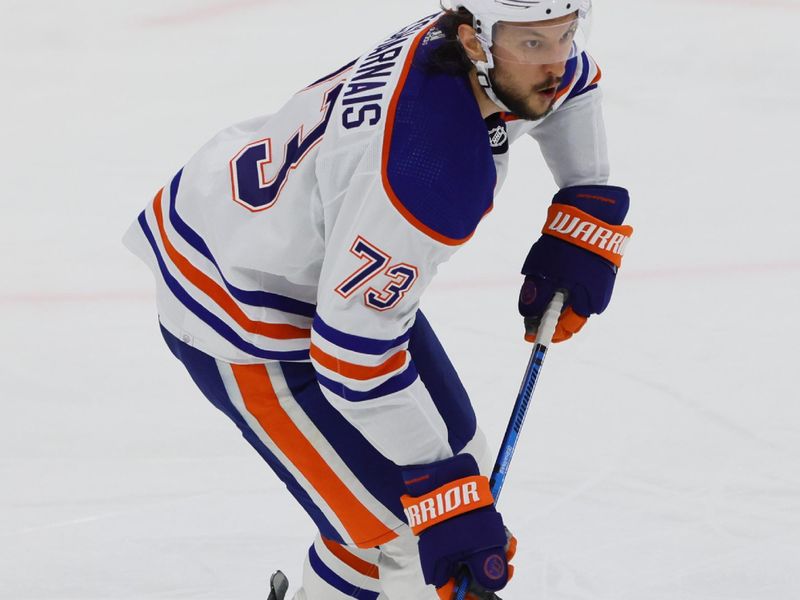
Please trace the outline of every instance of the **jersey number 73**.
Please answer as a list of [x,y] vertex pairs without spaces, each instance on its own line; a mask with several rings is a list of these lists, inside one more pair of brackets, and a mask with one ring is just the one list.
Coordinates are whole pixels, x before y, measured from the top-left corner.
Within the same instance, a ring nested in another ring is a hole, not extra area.
[[391,257],[379,248],[359,235],[350,248],[350,252],[363,261],[363,265],[338,285],[335,290],[341,297],[348,298],[382,272],[390,281],[380,290],[370,286],[363,294],[365,304],[369,307],[379,311],[386,311],[396,306],[411,288],[418,277],[418,270],[415,266],[405,263],[390,265]]

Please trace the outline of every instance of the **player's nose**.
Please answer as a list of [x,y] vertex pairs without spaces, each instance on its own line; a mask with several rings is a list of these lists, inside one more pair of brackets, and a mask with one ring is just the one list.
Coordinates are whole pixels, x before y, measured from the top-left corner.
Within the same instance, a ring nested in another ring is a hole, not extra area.
[[566,62],[558,62],[554,63],[550,63],[542,66],[544,70],[548,76],[552,76],[560,79],[564,76],[566,69]]

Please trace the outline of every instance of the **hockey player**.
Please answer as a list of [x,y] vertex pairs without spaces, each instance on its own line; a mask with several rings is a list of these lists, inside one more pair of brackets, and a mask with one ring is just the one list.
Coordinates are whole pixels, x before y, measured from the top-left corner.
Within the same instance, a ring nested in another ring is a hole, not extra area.
[[157,283],[158,312],[164,339],[206,397],[232,420],[312,518],[319,532],[307,555],[298,600],[450,598],[459,571],[470,570],[473,598],[491,598],[508,583],[514,544],[494,506],[486,477],[492,459],[460,379],[417,305],[440,265],[471,238],[505,179],[510,144],[528,134],[537,141],[559,187],[542,231],[526,258],[519,306],[531,330],[557,288],[570,294],[555,339],[567,339],[607,306],[630,228],[622,224],[628,208],[627,191],[607,185],[608,165],[598,86],[601,71],[583,50],[591,0],[455,0],[448,9],[403,28],[336,72],[297,92],[281,110],[225,129],[200,150],[143,211],[126,236],[126,244],[152,267]]

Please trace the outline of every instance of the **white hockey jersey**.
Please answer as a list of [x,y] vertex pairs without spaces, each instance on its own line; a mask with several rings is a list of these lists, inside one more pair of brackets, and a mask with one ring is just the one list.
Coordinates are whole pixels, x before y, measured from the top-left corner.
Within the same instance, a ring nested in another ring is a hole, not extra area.
[[508,165],[508,144],[529,133],[537,140],[559,186],[605,183],[608,175],[605,140],[597,87],[600,71],[586,54],[570,61],[554,113],[535,124],[502,114],[486,127],[467,79],[427,70],[426,58],[439,41],[435,14],[409,26],[372,48],[355,62],[300,91],[278,112],[227,128],[208,142],[155,198],[128,231],[124,242],[151,267],[156,277],[159,314],[163,327],[186,343],[227,362],[312,361],[325,396],[375,447],[397,464],[425,463],[451,456],[444,419],[419,376],[408,349],[409,332],[417,314],[419,300],[441,264],[471,237],[502,185]]

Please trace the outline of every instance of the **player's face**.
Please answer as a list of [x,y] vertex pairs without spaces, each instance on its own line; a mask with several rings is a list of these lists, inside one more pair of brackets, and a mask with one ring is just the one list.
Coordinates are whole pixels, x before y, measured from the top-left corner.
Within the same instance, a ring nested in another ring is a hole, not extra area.
[[537,120],[542,118],[552,111],[556,98],[556,94],[565,72],[565,63],[558,63],[550,65],[505,65],[497,60],[492,75],[493,88],[499,100],[503,102],[515,115],[530,120]]
[[576,24],[575,16],[568,16],[541,24],[532,24],[528,26],[498,24],[494,33],[494,43],[492,49],[495,65],[491,75],[495,92],[500,100],[520,117],[531,120],[537,120],[547,115],[553,108],[558,88],[562,81],[572,45]]

